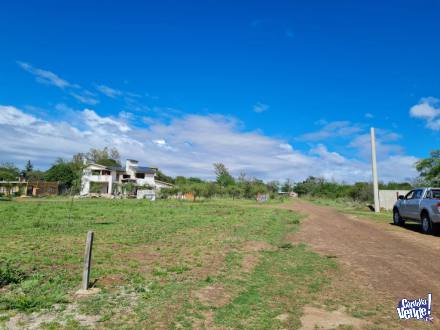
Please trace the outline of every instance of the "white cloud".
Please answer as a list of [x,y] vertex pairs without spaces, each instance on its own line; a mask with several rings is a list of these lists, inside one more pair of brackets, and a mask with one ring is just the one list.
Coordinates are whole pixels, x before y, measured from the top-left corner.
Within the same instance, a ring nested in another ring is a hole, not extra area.
[[99,103],[99,100],[98,100],[92,95],[88,93],[78,94],[80,93],[74,92],[70,92],[69,94],[74,98],[81,103],[91,105],[95,105]]
[[72,86],[69,82],[61,78],[52,72],[34,67],[28,63],[17,61],[17,63],[21,68],[30,73],[34,75],[39,83],[42,83],[56,86],[57,87],[63,89]]
[[352,123],[348,121],[334,121],[329,123],[323,120],[321,120],[316,123],[323,126],[320,130],[313,132],[304,134],[298,139],[304,141],[320,141],[325,140],[331,138],[344,137],[348,137],[353,135],[353,134],[361,132],[362,128],[358,125]]
[[[400,145],[391,143],[392,142],[396,142],[400,137],[398,134],[384,130],[376,129],[376,150],[378,159],[385,159],[391,156],[396,155],[402,155],[404,151]],[[347,146],[357,150],[358,156],[364,159],[369,160],[371,156],[371,138],[369,133],[367,134],[361,134],[356,136]]]
[[[172,117],[168,124],[153,122],[146,128],[139,128],[125,123],[124,116],[112,117],[101,116],[91,109],[76,112],[77,122],[48,121],[32,116],[21,110],[10,106],[1,106],[0,111],[0,129],[2,133],[2,142],[0,146],[1,161],[14,161],[22,164],[29,158],[38,166],[47,167],[58,157],[70,158],[74,153],[87,151],[90,147],[99,148],[110,146],[118,148],[123,158],[137,158],[142,164],[159,167],[170,175],[198,176],[204,178],[213,178],[212,163],[223,162],[237,176],[242,170],[249,176],[255,176],[266,180],[290,178],[294,180],[301,180],[310,175],[323,176],[329,179],[349,182],[371,180],[371,167],[368,160],[352,159],[328,149],[326,145],[320,144],[308,152],[300,152],[284,140],[266,136],[259,132],[242,130],[243,125],[236,118],[217,115],[191,115]],[[378,166],[380,178],[385,181],[394,180],[415,176],[415,171],[412,165],[417,159],[397,153],[380,159]]]
[[85,104],[92,105],[96,105],[99,101],[94,93],[82,88],[79,84],[73,84],[61,78],[53,72],[34,67],[30,64],[25,62],[17,61],[17,64],[24,70],[30,73],[35,76],[36,81],[43,84],[55,86],[66,92],[67,94],[71,96],[79,102]]
[[16,108],[12,106],[0,106],[0,125],[16,126],[23,127],[28,126],[32,124],[37,122],[36,118],[30,115],[24,113]]
[[327,148],[327,147],[322,144],[319,144],[318,146],[310,150],[311,153],[319,155],[323,160],[326,160],[336,164],[342,164],[346,162],[345,158],[339,154],[335,152],[329,152]]
[[[111,98],[115,98],[122,95],[122,91],[115,89],[105,85],[100,85],[96,86],[96,89],[105,95]],[[131,94],[130,96],[132,96]]]
[[96,112],[92,110],[88,109],[84,109],[82,113],[84,117],[86,125],[87,125],[91,128],[96,129],[101,128],[108,129],[111,127],[115,128],[122,132],[127,132],[131,130],[125,123],[116,120],[109,117],[102,117],[96,114]]
[[64,113],[69,112],[75,111],[74,110],[74,109],[63,103],[59,103],[55,105],[55,109],[59,111]]
[[174,151],[178,150],[172,147],[163,139],[157,139],[152,141],[154,142],[152,143],[156,144],[157,147],[172,151]]
[[270,107],[266,104],[264,104],[259,102],[255,104],[253,108],[253,111],[257,113],[261,113],[267,111],[269,108]]
[[281,143],[279,146],[280,148],[285,150],[288,151],[293,151],[293,147],[290,144],[286,143]]
[[372,113],[365,113],[365,118],[371,119],[375,117],[374,116]]
[[166,141],[162,139],[158,139],[160,140],[153,140],[153,142],[160,146],[162,146],[166,145]]
[[435,131],[440,130],[440,110],[439,106],[440,100],[436,98],[432,97],[424,98],[418,103],[420,104],[415,105],[410,108],[410,116],[414,118],[420,119],[425,121],[426,127],[430,129]]

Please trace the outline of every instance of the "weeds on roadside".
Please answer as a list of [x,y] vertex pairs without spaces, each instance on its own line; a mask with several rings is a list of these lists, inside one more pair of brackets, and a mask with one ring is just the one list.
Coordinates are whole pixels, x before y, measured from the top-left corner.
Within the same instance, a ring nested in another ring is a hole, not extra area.
[[18,268],[13,266],[11,262],[9,261],[5,261],[7,262],[0,262],[0,287],[2,287],[11,284],[15,284],[19,283],[24,280],[26,276],[25,272]]

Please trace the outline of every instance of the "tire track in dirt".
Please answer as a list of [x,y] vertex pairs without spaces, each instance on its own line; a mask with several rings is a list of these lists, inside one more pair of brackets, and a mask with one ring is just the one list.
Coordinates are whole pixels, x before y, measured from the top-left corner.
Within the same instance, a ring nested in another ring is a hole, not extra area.
[[[440,328],[440,259],[440,237],[428,236],[403,228],[345,215],[329,207],[319,206],[303,200],[296,200],[280,207],[301,213],[308,217],[302,222],[300,231],[289,235],[286,240],[295,243],[304,243],[310,246],[315,251],[323,255],[335,257],[342,266],[348,278],[355,282],[356,286],[366,289],[375,296],[383,297],[396,303],[403,298],[413,299],[426,297],[428,292],[433,292],[433,305],[434,327]],[[390,317],[396,314],[396,309],[390,311]]]

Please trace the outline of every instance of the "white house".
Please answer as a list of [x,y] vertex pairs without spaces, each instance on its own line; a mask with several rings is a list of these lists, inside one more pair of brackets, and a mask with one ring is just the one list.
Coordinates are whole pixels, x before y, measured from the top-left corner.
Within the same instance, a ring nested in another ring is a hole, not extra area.
[[124,184],[131,183],[133,184],[140,189],[154,191],[173,186],[171,184],[159,181],[155,179],[157,171],[157,168],[145,167],[139,166],[138,161],[129,159],[126,162],[125,167],[111,167],[93,163],[88,163],[83,171],[81,190],[80,195],[85,196],[95,193],[103,195],[109,195],[121,194],[123,190],[122,188]]

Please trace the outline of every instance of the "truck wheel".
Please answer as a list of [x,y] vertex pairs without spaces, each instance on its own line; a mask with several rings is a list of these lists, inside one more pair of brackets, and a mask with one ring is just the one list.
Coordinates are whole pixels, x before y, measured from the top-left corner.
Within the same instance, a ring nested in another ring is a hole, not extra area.
[[394,225],[396,225],[400,226],[404,224],[404,221],[400,215],[398,210],[396,208],[393,213],[393,219]]
[[432,231],[432,223],[430,219],[428,214],[424,213],[422,216],[422,229],[423,233],[428,234],[430,234]]

